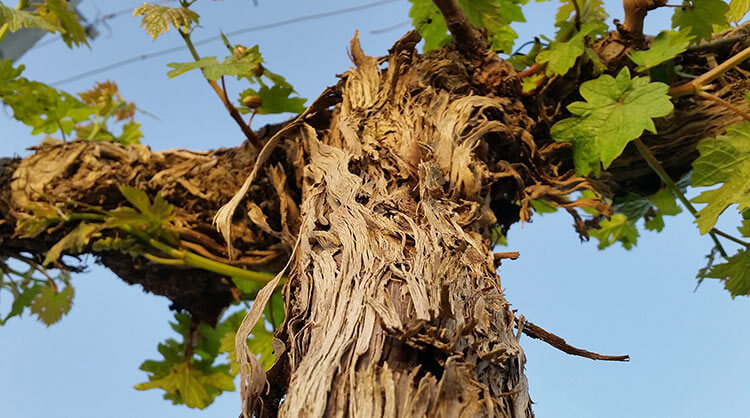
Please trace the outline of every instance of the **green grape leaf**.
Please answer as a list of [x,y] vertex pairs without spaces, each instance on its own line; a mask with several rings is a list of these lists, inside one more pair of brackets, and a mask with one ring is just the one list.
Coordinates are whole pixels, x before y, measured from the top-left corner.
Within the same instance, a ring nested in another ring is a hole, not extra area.
[[75,228],[61,239],[48,250],[43,265],[45,266],[59,259],[64,251],[68,251],[72,253],[79,253],[87,245],[91,238],[96,236],[103,227],[97,224],[90,224],[82,222]]
[[553,213],[557,211],[557,206],[544,200],[532,199],[530,203],[532,207],[535,212],[541,215],[547,213]]
[[741,224],[741,226],[737,228],[740,233],[743,237],[750,237],[750,219],[744,219]]
[[424,51],[437,49],[449,44],[452,39],[448,32],[447,26],[439,10],[431,0],[410,0],[412,4],[409,13],[412,23],[424,40]]
[[228,56],[223,62],[219,62],[215,57],[206,57],[202,58],[198,61],[183,63],[169,63],[168,66],[173,69],[167,73],[168,77],[173,78],[192,70],[197,69],[201,69],[205,77],[210,80],[217,80],[223,76],[237,76],[239,77],[253,75],[255,68],[263,61],[256,46],[252,49],[256,52],[249,52],[240,57]]
[[166,375],[156,378],[149,377],[149,381],[135,385],[135,389],[142,390],[161,388],[169,394],[178,396],[180,401],[190,408],[204,409],[214,400],[209,392],[210,386],[221,391],[234,391],[234,386],[233,379],[229,374],[220,372],[205,374],[200,370],[188,367],[187,363],[180,363],[173,366]]
[[[555,26],[559,28],[555,38],[558,41],[567,41],[576,30],[578,25],[574,17],[576,13],[576,8],[571,0],[561,1],[562,3],[555,16]],[[576,0],[577,5],[580,12],[579,19],[581,25],[592,23],[602,24],[606,26],[605,22],[608,16],[603,6],[603,0]]]
[[25,65],[19,65],[18,68],[14,68],[12,60],[6,59],[0,59],[0,82],[7,82],[12,81],[19,77],[25,69]]
[[600,161],[606,169],[623,150],[628,142],[639,137],[644,130],[656,133],[652,118],[665,116],[672,112],[673,106],[667,93],[669,88],[665,83],[650,82],[648,77],[636,77],[631,80],[629,70],[625,66],[615,78],[607,74],[581,84],[580,93],[587,102],[575,102],[569,105],[568,109],[574,116],[558,122],[551,128],[551,136],[557,142],[573,142],[574,146],[573,154],[577,175],[588,175],[592,170],[597,177],[600,172]]
[[672,27],[684,29],[688,30],[690,34],[694,36],[691,42],[696,43],[702,40],[711,40],[714,25],[726,25],[727,21],[726,15],[729,10],[729,6],[723,0],[686,0],[683,4],[684,7],[676,9],[672,19]]
[[510,26],[510,22],[526,22],[520,5],[526,1],[510,0],[458,0],[459,5],[464,12],[469,22],[475,26],[485,28],[489,37],[490,44],[490,48],[499,51],[510,53],[513,46],[513,42],[517,38],[517,34]]
[[653,205],[650,200],[635,193],[630,192],[623,198],[617,200],[614,206],[615,213],[620,213],[626,216],[628,220],[635,221],[643,217]]
[[25,308],[30,307],[33,300],[42,290],[42,286],[35,284],[34,285],[25,289],[19,294],[15,296],[9,312],[1,322],[3,323],[15,316],[21,316]]
[[[511,22],[525,22],[521,7],[525,0],[458,0],[458,3],[468,20],[472,25],[486,29],[490,43],[490,48],[508,53],[512,50],[513,41],[517,38],[517,34],[510,26]],[[451,38],[444,19],[436,6],[429,0],[410,0],[412,4],[409,15],[412,19],[412,24],[418,31],[425,41],[424,50],[426,51],[442,47],[450,43]]]
[[645,225],[646,229],[661,232],[665,225],[664,220],[664,216],[674,216],[682,212],[682,210],[676,201],[675,197],[670,190],[663,188],[658,192],[649,197],[649,202],[653,204],[656,209],[655,213],[651,215],[647,215]]
[[116,141],[125,146],[135,144],[140,144],[140,138],[144,137],[140,128],[142,124],[132,121],[128,121],[123,125],[122,129],[122,133],[117,137],[113,139]]
[[592,229],[588,231],[589,235],[595,237],[599,242],[598,249],[604,249],[619,241],[625,249],[630,250],[637,242],[637,238],[639,234],[633,222],[628,220],[627,216],[623,214],[615,214],[608,220],[606,219],[601,221],[598,229]]
[[39,317],[40,321],[49,326],[59,321],[63,315],[67,314],[71,309],[74,296],[74,291],[73,287],[68,285],[64,289],[59,291],[55,288],[49,285],[44,285],[31,302],[31,312]]
[[731,0],[729,6],[728,17],[730,21],[735,22],[739,22],[745,15],[750,8],[750,0]]
[[248,89],[240,93],[240,103],[245,96],[258,96],[262,99],[261,106],[256,109],[257,114],[270,114],[290,112],[291,113],[302,113],[305,109],[305,105],[306,99],[298,97],[289,97],[295,93],[294,88],[276,85],[270,88],[264,85],[260,87],[257,91],[253,89]]
[[684,29],[678,32],[673,30],[660,32],[653,40],[649,49],[642,51],[634,51],[630,53],[630,57],[633,62],[638,65],[637,72],[643,72],[664,62],[672,59],[686,50],[693,37],[688,30]]
[[737,252],[734,256],[729,257],[726,263],[718,264],[713,265],[705,277],[717,278],[725,281],[725,287],[730,293],[733,298],[739,295],[744,296],[750,294],[750,251],[743,249]]
[[[592,23],[590,22],[604,23],[608,15],[603,6],[603,0],[576,0],[580,14],[580,20],[581,24]],[[555,16],[555,26],[559,27],[563,30],[567,30],[567,25],[571,24],[576,12],[576,8],[571,1],[563,1]]]
[[169,31],[170,25],[176,29],[185,32],[189,31],[192,25],[199,23],[199,15],[195,12],[185,7],[170,8],[170,7],[145,3],[134,9],[133,16],[143,16],[141,25],[151,36],[154,41],[158,36]]
[[37,28],[51,32],[63,32],[64,30],[60,27],[49,22],[35,13],[27,11],[14,9],[6,6],[0,3],[0,26],[6,24],[8,25],[8,30],[11,32],[15,32],[22,28]]
[[14,118],[33,128],[32,134],[44,133],[50,134],[60,130],[65,134],[71,133],[77,123],[85,121],[91,116],[96,113],[96,109],[91,108],[68,93],[62,92],[40,82],[30,81],[23,77],[19,77],[24,68],[23,65],[14,70],[9,60],[0,60],[0,99],[12,109]]
[[586,37],[593,33],[603,32],[607,26],[599,23],[587,23],[582,26],[580,31],[574,35],[571,39],[565,42],[561,42],[555,41],[550,44],[548,49],[542,51],[537,55],[536,62],[540,64],[546,64],[546,72],[548,76],[559,75],[564,75],[572,68],[576,61],[584,52],[585,46],[584,42]]
[[700,155],[693,163],[693,173],[691,178],[693,187],[712,186],[722,182],[721,187],[703,192],[692,201],[698,203],[707,203],[705,207],[698,212],[696,221],[702,234],[709,232],[714,226],[722,212],[730,205],[737,204],[739,212],[750,208],[750,121],[728,126],[726,135],[715,138],[705,138],[696,145]]
[[55,206],[45,202],[31,202],[28,208],[32,212],[32,216],[26,213],[21,214],[21,218],[17,221],[16,232],[21,238],[33,238],[51,226],[63,220],[64,216],[62,212],[58,210]]
[[45,5],[37,8],[37,13],[46,20],[52,24],[63,28],[62,34],[62,38],[68,47],[77,46],[83,43],[88,46],[87,35],[85,28],[81,25],[79,17],[74,8],[65,0],[46,0]]

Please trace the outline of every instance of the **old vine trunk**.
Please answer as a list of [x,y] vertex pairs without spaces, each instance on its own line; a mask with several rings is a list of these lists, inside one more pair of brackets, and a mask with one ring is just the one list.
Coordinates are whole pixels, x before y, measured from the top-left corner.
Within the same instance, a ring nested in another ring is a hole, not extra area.
[[[33,218],[34,206],[43,203],[63,210],[112,209],[125,204],[116,187],[123,184],[163,196],[178,207],[172,224],[182,247],[214,260],[259,271],[279,272],[288,260],[285,321],[275,338],[276,363],[267,374],[247,355],[243,385],[245,415],[299,417],[342,416],[478,416],[525,417],[532,415],[518,332],[514,332],[515,317],[503,295],[492,250],[492,230],[530,219],[530,200],[541,199],[570,210],[580,234],[585,235],[586,226],[573,207],[589,206],[606,215],[611,209],[599,199],[568,200],[572,192],[591,189],[608,198],[633,192],[652,194],[661,184],[634,150],[628,149],[599,180],[575,176],[569,145],[550,140],[549,127],[565,115],[565,105],[576,99],[579,83],[593,77],[591,68],[580,68],[576,79],[559,77],[547,80],[534,95],[522,96],[512,67],[493,57],[468,58],[450,47],[421,56],[414,51],[419,37],[411,32],[396,43],[385,60],[365,56],[355,36],[350,48],[354,66],[327,95],[327,100],[292,123],[257,132],[262,141],[276,144],[268,160],[257,162],[258,151],[247,144],[237,148],[200,153],[176,150],[155,153],[142,146],[122,147],[116,144],[83,142],[41,145],[30,158],[0,161],[0,237],[4,254],[29,254],[37,259],[76,225],[59,224],[31,237],[18,232],[17,225]],[[173,300],[174,308],[188,310],[196,321],[212,324],[232,300],[233,284],[219,274],[158,264],[122,252],[97,249],[87,244],[81,247],[126,280]],[[719,105],[686,96],[675,100],[675,113],[657,122],[659,134],[642,137],[675,179],[690,170],[697,140],[718,134],[740,117]],[[746,25],[727,35],[739,40],[681,54],[678,63],[698,75],[714,60],[723,61],[745,45]],[[233,221],[231,243],[226,243],[210,223],[218,208],[228,201],[255,167],[259,174]],[[742,94],[748,88],[747,67],[738,67],[720,78],[715,94],[746,110]],[[612,38],[595,46],[611,73],[622,67],[629,47]],[[258,317],[250,315],[246,331]]]

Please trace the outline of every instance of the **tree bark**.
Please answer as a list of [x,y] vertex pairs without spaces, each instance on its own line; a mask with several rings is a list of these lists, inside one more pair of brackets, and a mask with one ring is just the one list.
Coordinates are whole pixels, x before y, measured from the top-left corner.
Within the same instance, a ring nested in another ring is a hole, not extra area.
[[[277,335],[275,365],[248,394],[246,413],[289,416],[531,416],[523,353],[513,329],[514,315],[503,295],[493,259],[491,233],[496,224],[506,230],[512,223],[530,218],[529,200],[546,199],[568,209],[584,205],[606,212],[607,206],[592,200],[569,202],[566,196],[577,190],[596,190],[608,197],[656,191],[660,183],[631,149],[626,151],[599,180],[574,175],[569,145],[552,142],[548,127],[565,115],[565,104],[577,99],[577,85],[594,76],[584,68],[572,79],[551,79],[536,96],[523,96],[514,88],[513,71],[500,61],[492,61],[492,74],[506,74],[495,87],[457,51],[446,49],[421,56],[414,51],[414,35],[407,35],[391,49],[386,69],[362,52],[355,37],[350,48],[355,67],[335,87],[341,101],[329,111],[303,121],[280,142],[234,219],[232,244],[240,255],[232,260],[221,237],[210,224],[215,211],[232,197],[252,168],[258,153],[250,146],[200,153],[178,150],[156,153],[140,146],[124,148],[116,144],[80,142],[44,145],[24,160],[6,160],[0,168],[0,234],[3,252],[43,255],[71,226],[57,227],[26,239],[13,232],[19,221],[28,218],[30,205],[41,201],[74,211],[93,206],[108,210],[124,204],[116,186],[123,184],[163,195],[178,207],[175,225],[183,246],[217,260],[262,271],[278,272],[292,256],[286,293],[286,321]],[[231,301],[232,283],[215,274],[155,264],[121,253],[100,253],[84,248],[130,283],[139,283],[210,324]],[[740,117],[712,103],[682,96],[673,115],[658,122],[659,135],[643,136],[674,178],[689,171],[697,140],[719,133]],[[740,41],[685,53],[679,59],[684,71],[698,74],[707,67],[706,53],[722,62],[744,44]],[[748,87],[746,66],[722,76],[717,95],[746,109],[742,94]],[[613,70],[627,50],[604,42],[597,49]],[[279,128],[270,127],[257,135],[264,142]]]

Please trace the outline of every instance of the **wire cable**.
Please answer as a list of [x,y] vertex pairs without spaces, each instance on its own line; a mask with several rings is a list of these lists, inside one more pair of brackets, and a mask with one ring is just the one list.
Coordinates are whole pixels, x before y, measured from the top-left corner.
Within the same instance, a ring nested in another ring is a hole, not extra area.
[[[398,1],[400,0],[382,0],[351,7],[297,17],[260,25],[248,27],[225,33],[226,37],[252,32],[265,30],[298,23],[351,13],[380,6]],[[97,68],[63,79],[50,83],[51,86],[57,86],[75,81],[84,78],[137,62],[162,56],[181,51],[187,48],[184,44],[179,46],[165,49],[132,57],[104,66]],[[192,43],[197,46],[221,40],[221,35],[216,35]]]

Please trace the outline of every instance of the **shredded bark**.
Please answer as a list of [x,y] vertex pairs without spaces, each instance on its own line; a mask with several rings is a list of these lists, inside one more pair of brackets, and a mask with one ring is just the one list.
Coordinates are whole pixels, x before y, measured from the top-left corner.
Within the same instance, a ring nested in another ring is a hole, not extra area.
[[[262,160],[249,144],[232,149],[203,152],[176,150],[154,153],[144,146],[127,147],[106,143],[44,144],[31,157],[0,161],[0,235],[3,251],[41,256],[74,225],[54,227],[31,239],[14,235],[16,223],[29,215],[29,204],[43,201],[65,210],[110,209],[126,204],[116,188],[123,183],[154,194],[159,192],[177,207],[176,228],[183,247],[224,263],[282,274],[287,263],[286,319],[273,344],[278,359],[270,371],[263,371],[246,348],[238,350],[242,366],[242,392],[245,416],[532,416],[524,370],[525,357],[513,329],[517,320],[504,297],[494,264],[517,255],[511,252],[492,254],[491,231],[498,224],[505,232],[513,224],[531,218],[530,200],[542,199],[569,210],[581,234],[586,227],[574,208],[585,206],[607,215],[612,209],[598,199],[569,200],[574,191],[594,190],[609,198],[635,192],[645,195],[657,190],[660,182],[630,146],[600,179],[581,178],[574,174],[570,144],[555,143],[549,136],[549,127],[565,115],[565,105],[578,99],[577,86],[594,76],[590,68],[577,68],[574,77],[549,79],[534,97],[521,97],[512,68],[498,59],[470,60],[451,47],[420,56],[413,50],[419,39],[413,31],[393,45],[385,67],[362,51],[355,37],[351,45],[352,69],[324,96],[328,99],[301,119],[262,130],[257,136],[269,144]],[[176,309],[187,309],[200,321],[211,323],[231,301],[232,283],[216,274],[155,264],[125,254],[99,252],[97,258],[126,280],[172,300]],[[717,134],[739,116],[713,103],[686,96],[678,99],[673,116],[656,121],[660,134],[642,137],[675,179],[689,171],[698,139]],[[747,24],[725,35],[731,41],[686,52],[677,59],[684,71],[698,75],[747,44]],[[747,63],[717,79],[715,94],[747,110],[742,93],[749,88]],[[612,73],[621,68],[632,43],[608,38],[595,48]],[[569,346],[560,338],[526,322],[522,329],[571,354],[615,359]],[[275,281],[257,299],[238,336],[241,342],[255,323]],[[239,210],[227,208],[222,215],[225,236],[211,225],[217,210],[234,198]]]

